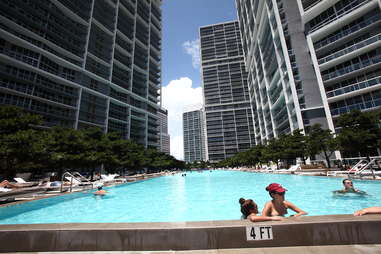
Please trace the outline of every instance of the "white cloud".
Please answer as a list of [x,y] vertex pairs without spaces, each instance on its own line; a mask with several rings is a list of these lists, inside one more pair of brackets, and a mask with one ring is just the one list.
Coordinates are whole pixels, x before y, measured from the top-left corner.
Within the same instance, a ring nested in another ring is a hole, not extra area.
[[192,65],[195,69],[199,69],[200,65],[200,41],[201,40],[197,39],[192,41],[187,41],[182,44],[183,48],[187,54],[189,54],[192,58]]
[[178,159],[184,160],[183,135],[182,118],[183,108],[188,105],[202,103],[202,87],[192,88],[192,80],[187,77],[182,77],[182,78],[170,81],[168,85],[162,88],[162,99],[163,107],[168,110],[168,124],[169,132],[171,140],[170,141],[171,145],[170,149],[172,155]]

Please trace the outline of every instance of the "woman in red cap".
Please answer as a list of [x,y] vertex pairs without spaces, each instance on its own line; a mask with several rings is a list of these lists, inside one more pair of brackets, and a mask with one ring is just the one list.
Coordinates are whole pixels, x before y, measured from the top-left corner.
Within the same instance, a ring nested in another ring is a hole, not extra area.
[[262,212],[262,216],[285,216],[287,213],[287,209],[291,209],[297,213],[293,215],[291,215],[295,217],[308,214],[304,211],[297,207],[289,201],[285,200],[284,196],[286,191],[281,185],[276,183],[272,183],[266,187],[266,189],[269,193],[272,198],[272,201],[267,202]]
[[279,221],[283,219],[282,217],[276,216],[271,217],[269,216],[258,216],[258,208],[256,203],[251,199],[244,200],[246,199],[240,197],[239,202],[241,206],[242,219],[247,219],[253,222],[270,221]]

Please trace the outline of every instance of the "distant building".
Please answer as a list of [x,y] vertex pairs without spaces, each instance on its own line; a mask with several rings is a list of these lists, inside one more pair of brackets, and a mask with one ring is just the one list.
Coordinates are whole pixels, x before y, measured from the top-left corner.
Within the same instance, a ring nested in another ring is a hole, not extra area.
[[168,133],[168,112],[166,109],[160,108],[158,112],[159,120],[159,124],[158,129],[159,127],[160,145],[160,151],[166,153],[166,154],[170,154],[170,136]]
[[200,27],[201,59],[203,86],[203,91],[206,127],[207,147],[207,153],[209,161],[219,161],[232,156],[239,152],[245,151],[255,144],[252,114],[251,109],[249,92],[247,82],[247,74],[244,61],[239,25],[237,21],[223,23]]
[[20,106],[29,112],[43,115],[45,127],[58,125],[77,129],[92,126],[98,127],[106,131],[116,131],[124,138],[133,140],[147,147],[158,148],[159,140],[157,129],[157,112],[159,108],[161,80],[161,0],[132,1],[128,0],[43,0],[17,1],[12,0],[0,2],[0,73],[0,104],[4,104]]
[[202,109],[202,105],[191,105],[193,106],[188,106],[184,109],[183,118],[183,129],[184,151],[184,159],[186,162],[201,161],[206,161],[205,141],[204,118],[204,114]]

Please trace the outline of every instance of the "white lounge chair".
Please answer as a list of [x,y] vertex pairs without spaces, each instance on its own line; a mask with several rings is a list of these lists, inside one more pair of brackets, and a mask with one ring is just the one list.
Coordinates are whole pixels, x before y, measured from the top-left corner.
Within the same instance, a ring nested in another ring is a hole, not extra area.
[[14,180],[16,181],[16,185],[19,187],[30,187],[34,185],[36,185],[39,183],[35,182],[28,182],[24,180],[25,179],[19,177],[15,177]]
[[0,192],[8,192],[13,190],[9,188],[0,187]]
[[274,172],[279,173],[292,173],[298,170],[301,170],[301,165],[299,164],[295,164],[297,165],[293,165],[288,169],[282,169],[274,171]]

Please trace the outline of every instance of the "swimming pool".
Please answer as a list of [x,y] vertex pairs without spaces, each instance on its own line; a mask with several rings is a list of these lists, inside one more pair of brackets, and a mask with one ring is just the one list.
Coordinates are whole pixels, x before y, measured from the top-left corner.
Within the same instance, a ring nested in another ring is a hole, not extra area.
[[349,214],[358,209],[370,206],[381,206],[381,182],[376,181],[354,180],[354,187],[367,192],[368,196],[360,196],[355,194],[335,196],[332,191],[342,188],[342,178],[253,173],[234,171],[214,171],[201,173],[189,171],[184,178],[179,174],[151,179],[144,181],[126,184],[105,189],[110,193],[103,197],[96,197],[91,192],[77,193],[28,202],[27,203],[0,208],[0,224],[68,223],[158,222],[195,221],[240,219],[240,213],[238,199],[241,197],[254,199],[260,210],[270,198],[265,188],[269,183],[276,182],[282,184],[287,190],[286,199],[312,215],[343,214]]

